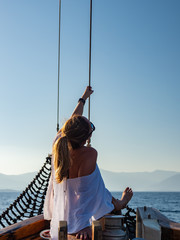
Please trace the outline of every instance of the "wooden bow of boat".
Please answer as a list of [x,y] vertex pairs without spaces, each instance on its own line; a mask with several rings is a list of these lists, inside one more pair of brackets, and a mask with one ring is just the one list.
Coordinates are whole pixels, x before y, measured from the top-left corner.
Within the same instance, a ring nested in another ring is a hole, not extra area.
[[[157,210],[153,208],[147,207],[143,207],[141,208],[137,208],[136,221],[136,237],[142,238],[148,240],[180,240],[180,223],[173,222],[166,217]],[[50,229],[50,224],[48,220],[44,220],[43,215],[38,215],[38,216],[27,219],[23,221],[2,229],[0,231],[0,240],[20,240],[24,239],[25,240],[29,239],[30,240],[35,239],[33,240],[38,240],[42,239],[40,236],[40,232],[46,229]],[[96,221],[95,226],[93,223],[93,240],[99,240],[103,239],[102,229],[99,221]],[[67,228],[62,227],[59,233],[59,235],[65,236],[59,239],[75,240],[75,236],[67,236]],[[97,227],[97,232],[96,230]]]
[[143,238],[147,240],[180,240],[180,223],[177,223],[170,220],[162,214],[156,209],[149,207],[140,207],[142,208],[137,208],[136,219],[136,237]]
[[0,230],[0,239],[3,240],[21,240],[21,239],[25,240],[30,239],[28,240],[34,239],[38,240],[42,239],[40,236],[40,232],[45,229],[49,229],[50,225],[49,221],[45,220],[44,221],[43,215],[39,215],[34,217],[33,217],[7,227]]

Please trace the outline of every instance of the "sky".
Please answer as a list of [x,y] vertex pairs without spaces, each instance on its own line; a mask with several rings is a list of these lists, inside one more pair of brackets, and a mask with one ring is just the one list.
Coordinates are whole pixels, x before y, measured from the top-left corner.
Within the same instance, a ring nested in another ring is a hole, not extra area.
[[[91,120],[97,128],[92,137],[92,146],[98,150],[98,163],[100,167],[106,170],[118,172],[137,172],[163,170],[180,171],[180,50],[180,0],[93,0],[92,51],[92,86],[94,92],[91,98]],[[0,173],[9,174],[19,174],[29,172],[38,171],[51,151],[53,140],[56,134],[57,114],[58,42],[58,0],[0,0],[0,141]],[[62,0],[61,31],[60,96],[60,122],[61,126],[71,115],[88,82],[89,38],[89,0]],[[88,111],[86,102],[84,113],[86,117]]]

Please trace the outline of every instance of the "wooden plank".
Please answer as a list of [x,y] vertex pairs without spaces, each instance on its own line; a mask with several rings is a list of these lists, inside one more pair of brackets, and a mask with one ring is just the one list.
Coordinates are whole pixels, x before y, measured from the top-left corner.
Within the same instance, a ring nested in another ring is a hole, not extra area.
[[38,215],[38,216],[27,219],[21,222],[17,223],[5,228],[0,231],[0,240],[4,240],[8,239],[19,240],[29,238],[30,240],[34,236],[38,237],[40,232],[45,229],[49,228],[49,221],[44,220],[43,215]]
[[58,236],[58,240],[67,240],[67,222],[65,221],[59,221]]
[[161,240],[161,229],[160,225],[159,225],[157,220],[153,219],[144,219],[142,222],[142,237],[147,240]]
[[92,240],[102,240],[102,229],[100,221],[93,221],[92,226]]
[[20,222],[14,224],[2,229],[0,229],[0,235],[6,233],[10,231],[14,231],[14,230],[24,226],[35,222],[36,221],[43,219],[43,215],[39,215],[31,218],[29,218]]
[[137,208],[136,217],[136,236],[137,238],[141,238],[142,236],[142,220],[141,215],[139,211],[139,208]]
[[39,234],[40,232],[41,231],[45,229],[45,224],[43,219],[41,220],[40,220],[36,222],[23,227],[17,230],[14,235],[15,235],[15,239],[23,239],[28,236],[29,238],[29,236]]

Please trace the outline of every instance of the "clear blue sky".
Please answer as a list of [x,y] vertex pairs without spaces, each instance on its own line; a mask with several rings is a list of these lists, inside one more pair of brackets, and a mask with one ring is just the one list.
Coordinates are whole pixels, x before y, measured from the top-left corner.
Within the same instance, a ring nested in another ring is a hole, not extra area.
[[[180,171],[180,26],[180,0],[93,0],[92,67],[92,85],[94,93],[91,99],[91,119],[96,127],[92,140],[92,145],[97,149],[99,154],[98,158],[99,166],[105,170],[130,172],[137,171],[153,171],[157,169]],[[56,133],[57,78],[58,36],[58,0],[0,0],[0,145],[0,173],[15,174],[39,170],[51,149],[53,139]],[[61,124],[69,118],[79,98],[88,84],[89,17],[89,0],[62,0],[61,52],[60,113]],[[87,117],[87,105],[84,113]]]

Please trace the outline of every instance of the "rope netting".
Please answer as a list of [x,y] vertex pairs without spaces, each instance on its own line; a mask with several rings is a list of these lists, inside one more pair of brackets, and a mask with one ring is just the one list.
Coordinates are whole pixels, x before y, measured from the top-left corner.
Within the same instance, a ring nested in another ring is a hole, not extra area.
[[[43,207],[46,193],[51,173],[51,156],[48,156],[44,164],[40,170],[32,181],[26,188],[17,198],[0,216],[0,228],[3,228],[31,217],[39,215],[43,213]],[[131,240],[135,237],[136,219],[135,221],[136,215],[135,209],[129,208],[127,205],[126,210],[128,211],[124,214],[125,218],[125,223],[128,230],[129,236]]]
[[125,222],[128,233],[129,239],[134,239],[136,235],[136,211],[128,206],[126,206],[126,208],[127,212],[124,214],[125,218]]
[[51,174],[51,156],[48,156],[44,164],[40,170],[32,181],[26,188],[17,198],[0,216],[0,227],[4,228],[8,226],[21,221],[27,218],[29,218],[43,213],[43,207],[46,193],[48,186],[49,179]]

